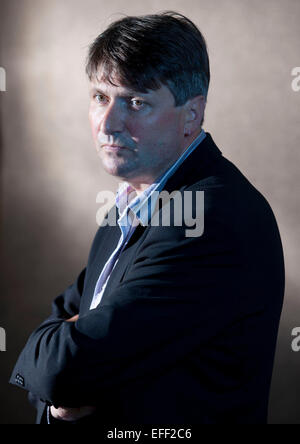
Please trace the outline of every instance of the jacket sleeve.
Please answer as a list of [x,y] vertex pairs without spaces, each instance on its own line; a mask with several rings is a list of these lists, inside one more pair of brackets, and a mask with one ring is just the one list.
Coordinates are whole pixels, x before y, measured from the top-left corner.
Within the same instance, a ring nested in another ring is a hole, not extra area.
[[134,262],[124,279],[113,292],[105,305],[100,305],[83,316],[75,323],[69,323],[54,317],[46,321],[32,334],[18,360],[11,379],[14,384],[18,374],[22,376],[25,388],[51,404],[73,407],[97,403],[102,392],[163,371],[214,337],[249,313],[259,310],[264,302],[260,299],[241,295],[246,284],[245,267],[229,224],[214,213],[206,218],[206,229],[200,238],[185,237],[185,227],[151,227],[136,255]]

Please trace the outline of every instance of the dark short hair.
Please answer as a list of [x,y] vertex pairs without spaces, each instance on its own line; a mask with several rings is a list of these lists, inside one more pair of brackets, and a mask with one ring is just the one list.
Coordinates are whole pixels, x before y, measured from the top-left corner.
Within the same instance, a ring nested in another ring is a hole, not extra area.
[[112,23],[103,33],[98,36],[89,48],[86,71],[90,79],[97,78],[97,73],[100,66],[103,70],[102,80],[106,81],[114,85],[118,83],[144,93],[150,90],[156,90],[163,84],[169,88],[174,97],[176,106],[182,106],[188,99],[201,95],[207,97],[210,78],[209,60],[205,40],[202,34],[192,21],[180,14],[172,11],[168,11],[158,14],[139,16],[128,16]]

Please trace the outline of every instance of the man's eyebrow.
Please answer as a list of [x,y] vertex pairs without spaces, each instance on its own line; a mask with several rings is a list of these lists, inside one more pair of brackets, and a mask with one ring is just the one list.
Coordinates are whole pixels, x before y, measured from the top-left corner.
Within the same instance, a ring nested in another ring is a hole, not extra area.
[[[127,90],[129,91],[119,93],[117,94],[119,97],[123,97],[128,98],[136,96],[146,96],[150,94],[148,93],[131,90]],[[91,93],[99,93],[105,95],[107,95],[107,92],[103,91],[101,88],[96,87],[92,87],[90,90]]]

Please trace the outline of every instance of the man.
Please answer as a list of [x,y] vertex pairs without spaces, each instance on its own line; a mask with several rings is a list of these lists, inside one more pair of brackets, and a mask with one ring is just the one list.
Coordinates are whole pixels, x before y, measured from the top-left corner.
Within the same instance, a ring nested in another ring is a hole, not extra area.
[[[87,265],[73,285],[54,300],[52,314],[30,337],[13,371],[11,382],[28,390],[39,411],[38,423],[163,424],[265,423],[276,341],[284,290],[284,269],[281,242],[275,219],[268,203],[232,163],[226,160],[202,126],[210,76],[208,57],[204,38],[194,24],[182,15],[171,12],[140,17],[127,17],[112,24],[91,46],[87,66],[91,87],[90,121],[97,150],[106,171],[122,180],[116,202],[96,234]],[[172,198],[166,206],[154,192],[177,193],[186,211],[178,223],[178,210]],[[161,217],[165,207],[169,209],[170,224],[153,223],[154,216]],[[192,222],[199,224],[204,215],[204,226],[196,234],[191,232]],[[110,222],[116,212],[118,221],[115,227]],[[204,214],[200,198],[204,194]]]

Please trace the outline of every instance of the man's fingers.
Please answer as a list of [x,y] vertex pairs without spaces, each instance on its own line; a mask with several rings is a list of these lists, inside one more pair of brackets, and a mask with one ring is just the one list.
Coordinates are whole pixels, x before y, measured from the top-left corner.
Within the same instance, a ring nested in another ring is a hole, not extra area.
[[78,314],[76,315],[71,318],[66,320],[66,322],[76,322],[78,320],[79,316]]
[[83,418],[92,414],[96,409],[96,407],[92,406],[84,406],[77,408],[72,408],[60,407],[56,408],[53,406],[50,408],[51,414],[54,418],[58,420],[69,421],[75,421]]

